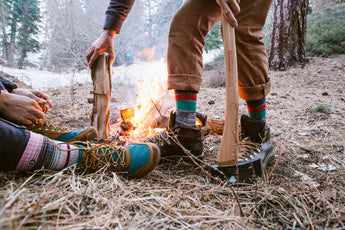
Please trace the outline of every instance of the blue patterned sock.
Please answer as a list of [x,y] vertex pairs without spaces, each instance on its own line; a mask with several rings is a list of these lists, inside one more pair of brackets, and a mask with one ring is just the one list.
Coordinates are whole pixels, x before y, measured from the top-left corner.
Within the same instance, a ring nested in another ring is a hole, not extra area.
[[263,99],[255,101],[246,101],[248,110],[248,114],[250,118],[255,119],[265,119],[266,117],[266,100],[264,97]]

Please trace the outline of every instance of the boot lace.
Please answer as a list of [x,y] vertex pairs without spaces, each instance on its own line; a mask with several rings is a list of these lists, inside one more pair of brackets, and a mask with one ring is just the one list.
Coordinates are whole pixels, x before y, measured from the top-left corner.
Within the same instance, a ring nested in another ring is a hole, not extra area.
[[[151,143],[158,144],[164,142],[169,142],[170,140],[169,134],[164,131],[162,132],[160,132],[156,134],[151,137],[148,138],[143,141],[145,143]],[[164,132],[166,135],[165,137],[163,134]]]
[[240,149],[239,158],[246,160],[251,159],[252,159],[261,151],[261,147],[264,142],[264,138],[262,137],[260,133],[259,132],[259,136],[260,142],[253,142],[249,140],[248,141],[248,137],[244,139],[243,140],[240,144]]
[[[125,155],[126,149],[125,147],[119,147],[111,145],[101,144],[92,144],[89,142],[85,142],[86,147],[80,146],[80,142],[72,142],[69,144],[75,148],[68,149],[63,149],[59,146],[66,143],[57,143],[56,146],[59,150],[64,151],[70,151],[79,150],[83,151],[82,163],[81,167],[88,169],[96,169],[100,165],[110,164],[112,166],[119,169],[124,169],[126,161]],[[77,145],[79,147],[74,147]]]
[[[31,125],[31,127],[37,126],[39,130],[42,129],[48,130],[49,129],[57,131],[69,131],[68,128],[64,127],[61,127],[48,122],[49,121],[45,121],[39,120],[38,121]],[[40,127],[41,125],[42,127],[42,128]]]

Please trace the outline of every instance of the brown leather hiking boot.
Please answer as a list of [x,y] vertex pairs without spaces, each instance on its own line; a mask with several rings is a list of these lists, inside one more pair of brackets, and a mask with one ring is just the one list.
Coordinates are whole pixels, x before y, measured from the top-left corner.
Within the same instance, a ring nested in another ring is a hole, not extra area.
[[[119,172],[129,178],[137,178],[145,176],[150,172],[158,165],[160,158],[160,150],[155,144],[149,143],[136,143],[125,146],[119,146],[103,144],[94,144],[87,142],[70,142],[71,149],[61,151],[79,150],[81,157],[81,159],[77,166],[86,171],[94,171],[99,169],[107,164],[110,165],[108,169],[114,172]],[[57,146],[61,145],[65,143],[58,143]]]
[[79,141],[88,141],[92,140],[98,136],[98,132],[97,131],[94,127],[90,127],[82,129],[76,130],[69,130],[68,128],[56,126],[46,121],[45,122],[40,120],[40,121],[36,122],[31,125],[27,126],[27,129],[33,132],[38,133],[47,137],[54,140],[66,142]]
[[170,114],[168,126],[166,130],[156,134],[148,139],[144,140],[144,142],[149,143],[153,143],[157,145],[160,149],[162,158],[173,158],[188,157],[182,149],[178,144],[173,137],[175,135],[177,139],[182,145],[185,148],[191,152],[195,156],[200,158],[204,156],[203,151],[203,146],[200,128],[196,126],[192,128],[180,127],[176,123],[176,115],[174,110]]
[[258,120],[252,119],[245,115],[242,115],[241,118],[242,136],[244,137],[240,145],[240,151],[239,155],[238,164],[242,164],[260,159],[262,160],[263,165],[264,169],[268,165],[274,161],[275,157],[273,153],[273,147],[272,143],[270,139],[270,130],[266,123],[265,119],[260,119]]
[[226,176],[230,183],[234,185],[238,182],[247,182],[251,183],[264,175],[266,167],[274,161],[275,157],[273,150],[273,146],[270,137],[270,129],[267,127],[265,119],[254,120],[243,114],[241,117],[242,136],[243,138],[240,143],[240,150],[237,164],[228,166],[221,166],[215,165],[214,167],[223,172],[225,174],[221,174],[215,170],[215,175],[222,177]]

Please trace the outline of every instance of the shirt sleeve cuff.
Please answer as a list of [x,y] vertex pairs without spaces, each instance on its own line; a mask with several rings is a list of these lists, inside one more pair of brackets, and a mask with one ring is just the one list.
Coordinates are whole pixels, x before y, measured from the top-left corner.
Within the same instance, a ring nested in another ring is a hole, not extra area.
[[106,17],[103,29],[109,29],[115,31],[116,31],[117,34],[119,34],[123,23],[124,18],[123,20],[121,19],[117,19],[114,17],[108,15],[107,17],[106,15]]

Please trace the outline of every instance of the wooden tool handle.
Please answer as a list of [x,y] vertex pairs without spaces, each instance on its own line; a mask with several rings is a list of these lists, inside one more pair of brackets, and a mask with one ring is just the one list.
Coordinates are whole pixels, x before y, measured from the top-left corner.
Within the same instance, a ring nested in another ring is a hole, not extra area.
[[221,166],[236,165],[239,151],[239,115],[238,82],[237,57],[236,52],[235,31],[234,29],[225,18],[222,14],[222,26],[224,49],[224,55],[226,71],[226,101],[225,122],[221,145],[218,152],[217,159],[218,165]]

